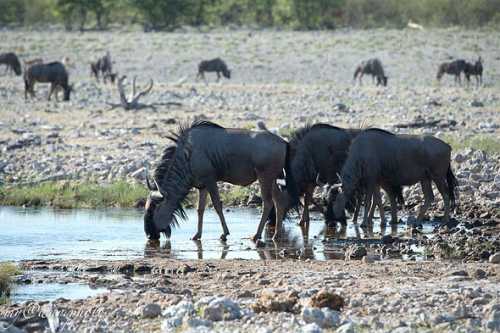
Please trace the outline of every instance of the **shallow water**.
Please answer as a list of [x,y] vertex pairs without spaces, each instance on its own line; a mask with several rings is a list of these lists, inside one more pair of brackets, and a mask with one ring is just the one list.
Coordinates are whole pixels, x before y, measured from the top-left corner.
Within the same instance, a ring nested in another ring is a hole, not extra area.
[[13,291],[12,295],[9,300],[12,303],[19,303],[31,300],[38,301],[38,300],[51,301],[61,298],[70,299],[80,299],[100,294],[106,292],[107,288],[92,288],[84,284],[71,283],[67,284],[57,283],[41,283],[39,284],[31,284],[17,285]]
[[[347,229],[342,232],[325,231],[323,222],[318,215],[313,215],[308,235],[304,235],[294,217],[284,223],[283,241],[277,244],[269,240],[270,234],[266,234],[265,245],[256,246],[250,239],[257,227],[260,216],[260,210],[251,208],[228,209],[224,212],[230,233],[226,242],[222,242],[218,239],[222,231],[218,217],[213,210],[207,208],[204,220],[203,239],[199,242],[190,241],[190,237],[196,233],[197,215],[194,209],[187,210],[188,220],[181,223],[180,227],[173,230],[170,242],[164,239],[158,244],[147,242],[143,229],[143,211],[134,209],[87,209],[63,210],[10,207],[0,207],[0,261],[15,261],[27,259],[104,259],[111,260],[140,258],[146,256],[162,256],[181,259],[231,259],[240,258],[249,259],[308,258],[320,260],[344,258],[340,248],[347,242],[373,243],[384,234],[402,237],[407,236],[407,228],[404,224],[394,227],[380,228],[379,222],[375,218],[373,233],[368,235],[350,223]],[[424,232],[432,231],[432,224],[425,224]]]

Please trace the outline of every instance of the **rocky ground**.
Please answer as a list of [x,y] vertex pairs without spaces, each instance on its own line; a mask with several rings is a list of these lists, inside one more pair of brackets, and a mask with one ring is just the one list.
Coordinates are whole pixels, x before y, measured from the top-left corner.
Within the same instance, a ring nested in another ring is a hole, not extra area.
[[500,330],[500,266],[492,264],[450,262],[354,261],[331,261],[327,262],[290,260],[280,261],[180,261],[164,259],[148,259],[131,262],[71,261],[61,262],[33,261],[23,263],[24,268],[42,270],[46,272],[34,279],[19,277],[20,283],[65,282],[89,283],[94,286],[110,288],[107,292],[95,297],[79,300],[58,299],[53,302],[29,302],[18,305],[0,307],[0,316],[5,321],[14,320],[16,314],[24,313],[17,320],[17,325],[31,332],[47,326],[45,315],[59,323],[59,331],[106,332],[153,331],[174,332],[184,331],[253,332],[318,332],[322,331],[351,332],[492,332]]
[[[0,307],[0,320],[13,321],[15,315],[24,312],[33,322],[16,321],[16,326],[31,330],[46,329],[45,317],[58,319],[62,329],[81,331],[242,331],[277,332],[335,330],[340,332],[375,331],[487,332],[500,331],[499,272],[500,242],[498,224],[500,217],[500,79],[499,34],[488,31],[464,31],[452,29],[420,32],[391,30],[316,32],[229,31],[144,34],[132,31],[74,34],[57,31],[2,31],[2,51],[16,51],[23,59],[42,58],[47,61],[69,57],[75,66],[70,69],[70,81],[76,85],[71,102],[46,102],[47,86],[37,85],[38,99],[25,101],[21,77],[0,76],[0,182],[9,185],[59,179],[96,180],[103,183],[119,180],[144,181],[144,165],[153,165],[168,141],[167,134],[182,123],[205,118],[225,126],[254,128],[259,120],[283,136],[306,124],[320,121],[346,127],[376,126],[400,133],[431,133],[454,145],[452,166],[459,181],[461,211],[451,224],[437,228],[431,236],[416,236],[431,261],[400,260],[401,254],[410,255],[407,243],[386,239],[375,245],[375,256],[365,256],[359,247],[345,249],[347,261],[278,260],[274,261],[184,261],[153,258],[126,262],[38,261],[21,263],[28,275],[18,278],[18,283],[77,282],[110,288],[106,294],[81,300],[58,300],[52,303],[36,302]],[[89,77],[89,62],[110,50],[118,72],[145,84],[150,77],[155,81],[153,92],[142,101],[179,104],[138,111],[110,110],[108,103],[118,103],[117,87],[96,82]],[[480,88],[455,85],[449,76],[439,84],[434,80],[438,64],[454,56],[474,60],[480,54],[485,62],[485,85]],[[367,76],[362,86],[352,84],[352,73],[357,62],[377,55],[382,61],[390,78],[388,88],[375,87]],[[226,60],[234,75],[230,81],[204,83],[194,81],[198,61],[218,56]],[[421,189],[414,187],[404,190],[410,210],[421,202]],[[440,214],[439,196],[432,213]],[[30,271],[42,272],[35,280]]]

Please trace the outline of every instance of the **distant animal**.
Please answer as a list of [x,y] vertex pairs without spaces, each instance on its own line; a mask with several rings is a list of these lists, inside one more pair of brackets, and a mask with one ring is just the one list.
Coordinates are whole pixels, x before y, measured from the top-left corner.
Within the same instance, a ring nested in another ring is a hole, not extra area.
[[225,78],[230,79],[231,77],[231,72],[228,68],[226,64],[221,58],[216,58],[211,60],[201,61],[198,66],[198,70],[197,79],[202,78],[206,80],[204,72],[216,72],[217,76],[217,83],[221,77],[221,73]]
[[[217,182],[222,181],[241,186],[248,186],[256,180],[260,183],[263,206],[262,216],[254,240],[260,239],[266,221],[273,206],[276,206],[276,227],[273,239],[278,239],[286,206],[293,204],[289,201],[299,198],[295,194],[293,176],[290,169],[289,146],[285,140],[267,131],[255,131],[225,128],[207,121],[197,121],[187,127],[182,127],[171,138],[175,145],[167,147],[154,173],[153,184],[148,181],[149,194],[145,207],[144,224],[145,232],[149,239],[159,239],[162,232],[170,236],[172,226],[178,225],[178,218],[185,218],[182,203],[192,187],[199,189],[198,214],[198,227],[193,239],[200,239],[202,235],[203,218],[207,195],[210,194],[213,205],[220,219],[223,231],[221,239],[225,240],[229,233],[223,213]],[[278,188],[277,180],[286,181],[287,195]]]
[[482,84],[483,65],[481,56],[479,57],[477,61],[473,64],[467,62],[465,68],[464,72],[468,83],[470,83],[470,76],[475,76],[476,80],[476,85],[478,85]]
[[25,91],[25,99],[27,99],[29,93],[33,98],[35,95],[34,86],[36,82],[45,83],[50,83],[51,85],[48,100],[50,100],[53,93],[56,92],[56,100],[57,98],[57,89],[61,88],[64,92],[64,101],[70,101],[70,94],[73,88],[68,84],[68,74],[63,64],[59,62],[51,62],[53,63],[41,64],[36,64],[29,67],[24,73]]
[[345,129],[322,123],[311,125],[307,125],[293,132],[289,141],[291,156],[291,166],[299,195],[304,198],[303,210],[299,224],[303,226],[309,223],[309,207],[311,203],[320,206],[313,199],[313,193],[316,186],[321,186],[327,183],[333,184],[338,182],[338,176],[347,157],[349,147],[352,140],[361,130],[357,129]]
[[356,67],[353,78],[355,80],[359,77],[359,83],[362,84],[362,78],[364,74],[371,75],[374,80],[375,78],[377,82],[376,85],[380,85],[387,86],[388,80],[387,76],[386,76],[381,62],[378,58],[373,58],[363,62]]
[[[396,189],[402,186],[409,186],[420,182],[424,195],[424,203],[420,209],[417,220],[422,221],[428,208],[434,199],[431,182],[435,183],[443,198],[445,211],[443,221],[448,223],[450,216],[450,211],[455,205],[455,189],[457,182],[451,168],[451,147],[444,142],[432,136],[398,135],[379,129],[368,129],[360,133],[353,141],[349,150],[349,155],[342,169],[341,175],[342,183],[342,192],[338,194],[332,208],[334,219],[338,221],[345,221],[345,212],[346,204],[351,201],[356,194],[360,192],[365,195],[365,207],[363,225],[371,224],[368,212],[374,192],[378,186],[387,189]],[[392,208],[396,206],[395,202],[391,202],[392,221],[397,221],[397,212]],[[391,200],[395,200],[394,195]]]
[[108,51],[104,56],[95,61],[90,64],[91,76],[94,76],[97,81],[99,81],[99,76],[102,75],[103,81],[105,84],[108,78],[112,84],[114,83],[117,76],[117,74],[113,73],[111,56]]
[[466,71],[467,64],[466,66],[466,61],[462,59],[458,59],[451,62],[446,62],[439,65],[438,70],[437,76],[436,76],[438,81],[440,81],[444,74],[454,75],[455,79],[455,83],[457,83],[461,84],[461,73]]
[[0,64],[2,64],[6,66],[5,74],[6,74],[12,71],[18,76],[22,75],[22,70],[20,61],[16,54],[12,52],[8,52],[10,53],[6,53],[0,54]]

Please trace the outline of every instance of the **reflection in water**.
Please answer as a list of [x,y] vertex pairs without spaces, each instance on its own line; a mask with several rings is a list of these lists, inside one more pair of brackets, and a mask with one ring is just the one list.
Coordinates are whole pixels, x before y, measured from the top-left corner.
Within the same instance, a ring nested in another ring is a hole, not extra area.
[[[406,233],[406,225],[380,225],[376,219],[372,228],[364,229],[351,223],[346,226],[327,226],[314,213],[308,227],[302,228],[297,225],[297,219],[292,218],[284,223],[284,229],[279,242],[271,241],[274,230],[267,228],[262,241],[255,245],[249,238],[255,233],[260,216],[260,211],[256,209],[229,209],[225,214],[231,234],[226,242],[219,241],[220,225],[217,214],[212,210],[207,210],[205,218],[203,240],[194,242],[189,239],[196,229],[196,210],[187,210],[188,220],[182,223],[179,228],[174,229],[171,240],[147,241],[143,231],[142,211],[133,209],[106,209],[98,210],[82,209],[74,210],[28,209],[9,207],[0,207],[0,261],[30,259],[131,259],[145,257],[161,257],[183,259],[279,259],[284,258],[325,260],[339,257],[344,246],[348,243],[358,242],[365,243],[377,243],[382,236],[388,234],[401,237]],[[431,232],[433,225],[424,225],[423,233]]]

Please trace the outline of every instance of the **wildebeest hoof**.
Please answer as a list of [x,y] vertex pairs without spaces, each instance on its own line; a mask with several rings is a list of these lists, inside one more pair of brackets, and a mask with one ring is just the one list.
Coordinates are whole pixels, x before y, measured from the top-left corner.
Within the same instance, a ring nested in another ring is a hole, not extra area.
[[361,223],[360,226],[362,228],[368,228],[369,225],[366,223]]
[[221,242],[222,241],[226,241],[227,239],[227,235],[226,234],[222,234],[220,237]]
[[391,225],[395,225],[398,224],[398,220],[391,220],[390,223]]
[[194,235],[191,239],[192,240],[200,240],[201,239],[201,235],[198,233]]
[[261,236],[256,234],[256,236],[255,234],[252,238],[253,242],[258,243],[261,237]]

